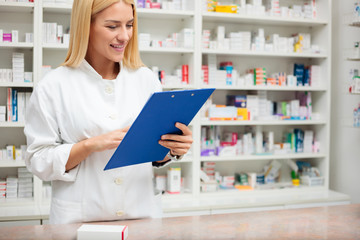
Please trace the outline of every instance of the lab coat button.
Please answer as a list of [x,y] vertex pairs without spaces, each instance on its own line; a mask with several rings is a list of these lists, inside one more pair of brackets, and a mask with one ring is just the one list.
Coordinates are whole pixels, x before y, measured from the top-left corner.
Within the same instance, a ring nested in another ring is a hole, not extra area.
[[116,114],[112,114],[108,117],[113,120],[117,119],[117,115]]
[[105,93],[112,94],[113,92],[113,88],[111,86],[107,86],[109,87],[106,87],[105,91],[107,92]]
[[121,216],[125,213],[122,211],[117,211],[116,214],[117,216]]
[[117,178],[116,177],[115,182],[117,185],[121,185],[122,183],[122,179],[121,178]]

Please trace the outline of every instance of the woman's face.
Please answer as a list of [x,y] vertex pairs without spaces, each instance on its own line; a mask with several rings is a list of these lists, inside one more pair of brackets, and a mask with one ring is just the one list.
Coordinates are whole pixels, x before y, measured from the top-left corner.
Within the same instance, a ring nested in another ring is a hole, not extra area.
[[134,22],[132,5],[120,1],[111,5],[107,8],[95,15],[90,26],[90,30],[89,43],[87,53],[87,57],[91,61],[102,62],[100,63],[107,64],[110,62],[120,62],[123,58],[125,49],[133,34],[133,22]]

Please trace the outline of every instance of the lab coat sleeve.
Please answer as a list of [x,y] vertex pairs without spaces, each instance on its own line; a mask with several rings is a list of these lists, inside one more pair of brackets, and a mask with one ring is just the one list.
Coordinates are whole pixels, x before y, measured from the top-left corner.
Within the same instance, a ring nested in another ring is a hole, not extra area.
[[164,167],[168,165],[173,161],[169,159],[170,160],[168,160],[164,162],[152,162],[152,166],[156,168],[160,168]]
[[27,168],[35,175],[45,181],[59,180],[66,181],[75,181],[77,173],[79,169],[79,165],[66,173],[65,167],[69,157],[73,144],[69,143],[64,143],[59,132],[56,116],[56,110],[51,100],[47,96],[42,88],[39,85],[34,91],[30,99],[30,103],[27,107],[26,122],[24,131],[26,136],[28,145],[25,160]]

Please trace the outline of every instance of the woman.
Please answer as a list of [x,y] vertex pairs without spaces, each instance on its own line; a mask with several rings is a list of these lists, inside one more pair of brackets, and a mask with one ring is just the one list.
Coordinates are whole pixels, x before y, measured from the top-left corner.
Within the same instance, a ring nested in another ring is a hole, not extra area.
[[152,92],[161,91],[161,85],[156,77],[140,60],[137,42],[137,18],[134,0],[74,0],[70,31],[70,46],[65,62],[61,66],[47,74],[34,90],[27,111],[25,130],[28,146],[26,160],[27,168],[44,181],[52,181],[52,197],[50,215],[50,223],[68,223],[94,221],[116,220],[160,216],[161,212],[154,195],[152,179],[152,166],[161,167],[172,159],[181,158],[189,149],[193,140],[191,130],[186,126],[177,122],[176,126],[182,131],[183,135],[164,135],[159,143],[170,150],[168,156],[157,162],[134,165],[103,172],[105,166]]

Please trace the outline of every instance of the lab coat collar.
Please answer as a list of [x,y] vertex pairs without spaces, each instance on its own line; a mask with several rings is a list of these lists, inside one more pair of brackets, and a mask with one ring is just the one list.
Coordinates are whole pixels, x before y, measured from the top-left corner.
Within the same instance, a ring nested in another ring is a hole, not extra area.
[[[84,71],[97,79],[101,80],[103,79],[101,75],[97,73],[95,69],[84,59],[81,63],[79,67],[81,69]],[[116,78],[117,79],[119,77],[120,73],[124,68],[123,69],[123,65],[122,60],[120,63],[119,61],[120,69],[119,73]]]

